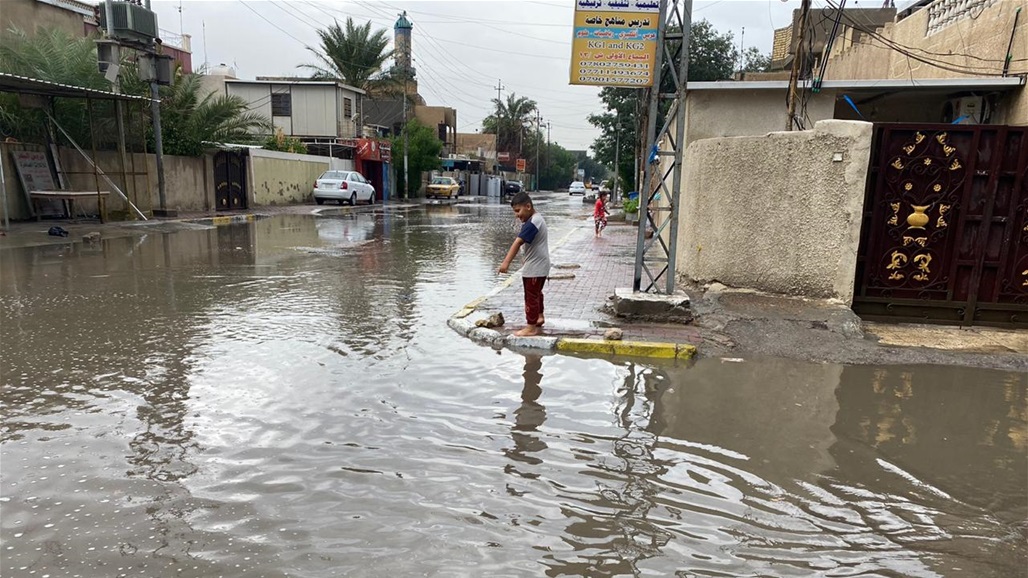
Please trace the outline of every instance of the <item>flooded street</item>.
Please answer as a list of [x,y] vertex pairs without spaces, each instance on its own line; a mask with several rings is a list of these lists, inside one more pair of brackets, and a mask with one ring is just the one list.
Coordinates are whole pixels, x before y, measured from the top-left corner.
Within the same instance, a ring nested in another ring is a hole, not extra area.
[[[283,215],[235,225],[164,231],[158,226],[93,245],[46,246],[0,251],[0,572],[4,577],[123,576],[159,577],[502,576],[1028,576],[1028,374],[934,366],[846,366],[768,359],[661,362],[528,355],[478,346],[445,326],[452,312],[496,287],[496,269],[516,231],[509,206],[476,205],[387,208],[331,216]],[[553,244],[578,226],[591,207],[557,194],[541,204]]]

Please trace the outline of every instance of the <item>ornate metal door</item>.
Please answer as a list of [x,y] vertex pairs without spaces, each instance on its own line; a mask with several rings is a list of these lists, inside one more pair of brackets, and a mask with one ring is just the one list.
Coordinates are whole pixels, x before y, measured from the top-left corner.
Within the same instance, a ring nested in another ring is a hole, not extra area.
[[219,151],[214,156],[214,175],[216,191],[216,211],[247,209],[246,182],[246,156],[243,152],[231,151]]
[[1028,127],[999,126],[882,124],[876,126],[858,259],[856,292],[852,308],[864,317],[911,321],[1028,327]]

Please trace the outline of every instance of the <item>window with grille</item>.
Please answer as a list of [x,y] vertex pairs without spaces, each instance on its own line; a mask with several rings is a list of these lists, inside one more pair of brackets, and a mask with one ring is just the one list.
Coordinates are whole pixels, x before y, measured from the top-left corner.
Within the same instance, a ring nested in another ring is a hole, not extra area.
[[271,100],[272,116],[291,116],[291,94],[287,93],[273,93],[271,96]]
[[353,117],[353,103],[352,99],[344,97],[343,106],[343,110],[344,118],[348,119]]

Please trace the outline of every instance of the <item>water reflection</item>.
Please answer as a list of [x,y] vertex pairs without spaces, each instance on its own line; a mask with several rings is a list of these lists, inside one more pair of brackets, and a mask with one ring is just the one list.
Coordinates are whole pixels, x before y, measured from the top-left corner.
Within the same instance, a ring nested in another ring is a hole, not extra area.
[[[245,576],[516,575],[1007,576],[1024,574],[1028,510],[1028,377],[948,367],[846,367],[764,359],[739,363],[703,358],[693,365],[657,365],[497,352],[460,339],[444,325],[449,313],[495,286],[492,272],[514,234],[508,206],[411,211],[384,210],[332,217],[287,216],[234,226],[167,233],[159,228],[98,244],[39,247],[0,254],[0,452],[0,527],[5,576]],[[551,202],[546,213],[556,238],[565,221]]]
[[[540,430],[546,419],[546,408],[538,401],[542,393],[541,383],[543,378],[542,369],[542,355],[524,354],[523,387],[521,394],[521,404],[514,412],[514,422],[511,429],[511,435],[514,445],[504,452],[513,461],[535,466],[543,463],[542,457],[534,455],[548,448]],[[517,469],[517,464],[506,465],[505,472],[530,479],[538,478],[538,474],[530,471],[522,472]],[[515,491],[508,485],[508,491]]]
[[610,453],[592,456],[587,469],[580,472],[595,484],[595,490],[569,496],[579,503],[578,507],[565,509],[563,514],[572,520],[565,528],[563,539],[573,552],[567,556],[547,555],[543,561],[548,576],[576,575],[590,576],[641,575],[640,563],[659,556],[674,536],[653,513],[662,490],[658,481],[666,471],[666,463],[654,457],[658,437],[647,430],[663,377],[647,368],[628,363],[622,370],[623,377],[613,393],[612,417],[618,429],[618,437],[609,440],[597,439],[590,442],[610,444]]

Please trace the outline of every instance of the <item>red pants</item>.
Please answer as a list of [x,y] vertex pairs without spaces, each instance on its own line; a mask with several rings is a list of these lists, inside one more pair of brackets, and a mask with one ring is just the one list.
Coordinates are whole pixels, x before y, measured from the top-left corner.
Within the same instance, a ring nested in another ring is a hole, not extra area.
[[526,319],[528,325],[537,325],[538,318],[544,314],[544,300],[542,291],[547,277],[523,277],[523,279]]

